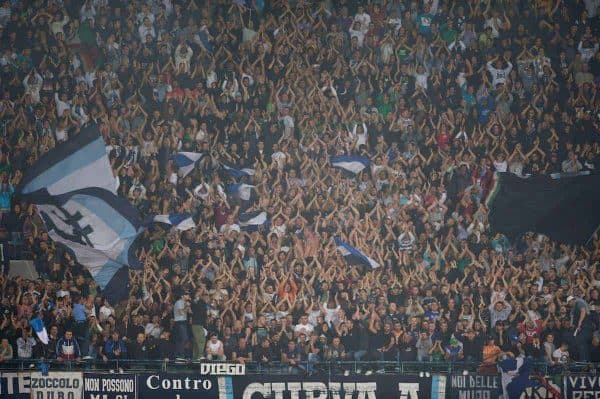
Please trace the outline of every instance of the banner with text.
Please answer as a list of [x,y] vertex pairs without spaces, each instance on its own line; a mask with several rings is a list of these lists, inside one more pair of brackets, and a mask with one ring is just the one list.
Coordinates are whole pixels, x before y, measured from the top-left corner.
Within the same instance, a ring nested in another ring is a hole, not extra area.
[[502,391],[500,376],[498,375],[451,375],[447,384],[447,389],[446,391],[448,399],[498,399]]
[[0,398],[13,399],[30,399],[30,372],[2,372],[0,375]]
[[83,377],[81,372],[49,372],[46,376],[39,372],[33,372],[30,379],[31,395],[31,399],[54,399],[58,398],[65,399],[81,399],[83,391]]
[[207,399],[218,399],[219,395],[218,386],[216,377],[197,374],[188,374],[184,373],[180,374],[168,373],[144,373],[137,375],[137,387],[139,394],[139,398],[148,399],[196,399],[200,398]]
[[219,393],[219,399],[366,399],[431,399],[431,379],[409,376],[394,376],[390,375],[370,376],[333,376],[329,379],[315,376],[310,377],[295,375],[275,375],[271,376],[257,375],[256,376],[234,377],[218,377]]
[[110,374],[84,373],[84,399],[137,399],[136,378],[134,374]]
[[565,398],[580,399],[600,399],[600,375],[588,374],[572,374],[564,377]]

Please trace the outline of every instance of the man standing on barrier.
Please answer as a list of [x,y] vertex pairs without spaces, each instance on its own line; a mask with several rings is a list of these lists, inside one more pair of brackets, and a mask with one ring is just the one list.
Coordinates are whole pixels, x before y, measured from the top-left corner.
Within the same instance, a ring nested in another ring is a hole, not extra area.
[[188,323],[188,317],[191,313],[191,305],[189,292],[185,291],[180,295],[180,297],[175,303],[173,308],[175,327],[174,326],[175,354],[176,358],[181,359],[187,358],[186,353],[186,348],[189,344]]

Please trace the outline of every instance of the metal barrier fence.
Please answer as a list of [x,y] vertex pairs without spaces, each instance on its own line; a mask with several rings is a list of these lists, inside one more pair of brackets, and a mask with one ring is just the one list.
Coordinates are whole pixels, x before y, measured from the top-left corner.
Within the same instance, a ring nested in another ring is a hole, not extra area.
[[[269,374],[273,375],[306,374],[334,375],[347,374],[394,374],[417,375],[423,373],[443,373],[447,374],[474,373],[481,373],[494,374],[496,370],[495,365],[483,365],[479,362],[442,362],[382,361],[346,361],[314,362],[304,361],[295,366],[291,366],[278,362],[263,364],[256,362],[245,362],[246,374]],[[213,363],[207,360],[197,361],[137,360],[124,359],[120,360],[93,360],[71,361],[14,359],[0,362],[0,371],[37,371],[43,363],[51,370],[62,371],[142,372],[197,372],[202,364]],[[559,375],[571,373],[587,373],[600,374],[600,363],[586,363],[572,362],[565,365],[555,366],[542,362],[537,362],[534,366],[534,371],[546,375]]]

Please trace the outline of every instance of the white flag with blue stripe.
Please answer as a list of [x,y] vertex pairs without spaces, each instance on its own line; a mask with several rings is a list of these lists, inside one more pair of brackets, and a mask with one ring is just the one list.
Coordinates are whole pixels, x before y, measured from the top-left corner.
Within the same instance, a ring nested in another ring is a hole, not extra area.
[[179,152],[174,155],[170,158],[173,160],[182,176],[183,177],[187,176],[194,168],[197,162],[203,158],[204,154],[200,153],[190,152]]
[[18,191],[24,194],[32,193],[44,188],[50,195],[57,195],[89,187],[99,187],[116,194],[117,186],[116,181],[111,168],[103,138],[96,125],[90,125],[81,129],[80,133],[42,156],[35,164],[29,167],[22,180]]
[[229,190],[230,195],[236,196],[236,195],[241,199],[246,201],[250,200],[252,192],[252,189],[256,187],[256,186],[243,183],[236,183],[238,184],[233,184],[228,187],[228,192]]
[[267,217],[267,213],[264,211],[250,211],[252,212],[240,213],[239,218],[239,226],[244,230],[250,230],[257,227],[265,225],[268,221]]
[[369,257],[362,252],[343,241],[339,237],[335,237],[335,241],[337,248],[344,257],[346,261],[350,264],[362,264],[370,267],[374,269],[380,267],[380,264],[373,259]]
[[255,173],[255,169],[244,167],[246,168],[240,168],[233,165],[227,162],[221,162],[222,167],[232,176],[235,178],[240,178],[246,176],[253,176]]
[[369,166],[371,162],[369,158],[362,156],[330,156],[330,162],[332,166],[343,169],[354,174],[358,174],[359,173]]
[[192,218],[191,214],[187,213],[174,213],[176,214],[160,215],[155,215],[152,219],[153,222],[162,223],[170,225],[181,231],[185,231],[196,227],[196,225]]

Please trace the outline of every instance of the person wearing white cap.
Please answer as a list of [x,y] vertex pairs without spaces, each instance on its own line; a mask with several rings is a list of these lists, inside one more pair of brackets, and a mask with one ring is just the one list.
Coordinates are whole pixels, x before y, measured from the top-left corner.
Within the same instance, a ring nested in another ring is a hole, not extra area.
[[591,341],[593,329],[591,318],[589,316],[589,306],[583,299],[570,294],[567,298],[567,305],[572,306],[571,315],[571,322],[576,328],[574,333],[576,345],[577,359],[580,362],[587,362],[589,359],[589,346]]

